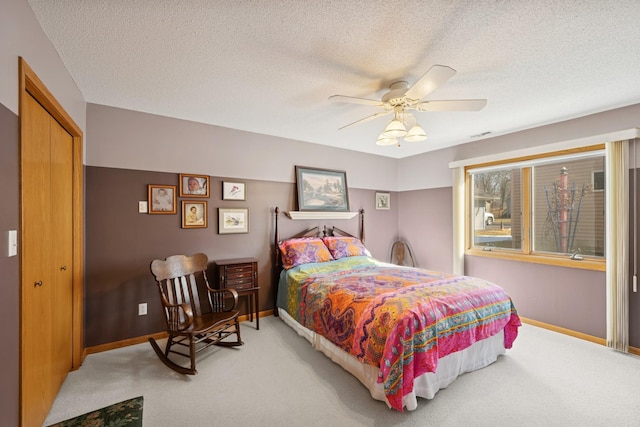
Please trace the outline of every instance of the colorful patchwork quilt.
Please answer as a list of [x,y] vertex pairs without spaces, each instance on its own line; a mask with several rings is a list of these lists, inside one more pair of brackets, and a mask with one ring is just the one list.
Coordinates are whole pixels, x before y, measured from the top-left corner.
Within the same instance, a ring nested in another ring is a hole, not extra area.
[[517,336],[520,320],[511,299],[501,287],[481,279],[383,263],[367,256],[355,256],[328,262],[303,264],[287,270],[282,278],[278,296],[278,306],[284,309],[303,326],[323,336],[361,361],[379,368],[378,382],[382,382],[390,405],[399,411],[403,410],[402,398],[413,390],[413,379],[427,372],[435,372],[440,358],[468,347],[503,330],[505,348],[511,348]]

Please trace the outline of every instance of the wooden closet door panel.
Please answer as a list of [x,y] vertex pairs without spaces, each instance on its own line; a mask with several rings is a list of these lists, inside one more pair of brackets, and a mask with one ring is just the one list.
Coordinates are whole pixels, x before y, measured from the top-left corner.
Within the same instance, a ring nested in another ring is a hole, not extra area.
[[71,135],[53,119],[51,119],[51,195],[50,204],[51,218],[50,241],[54,243],[51,249],[51,257],[53,266],[52,275],[52,342],[52,381],[53,393],[57,393],[67,374],[72,368],[72,323],[73,309],[72,304],[73,296],[72,269],[73,253],[72,247],[73,227],[72,207],[73,203],[73,141]]
[[[68,370],[79,367],[83,357],[82,323],[83,313],[83,203],[82,131],[24,60],[19,57],[19,107],[21,139],[20,174],[20,358],[20,426],[41,426],[45,419]],[[71,242],[71,256],[67,256]]]
[[21,351],[21,386],[23,417],[23,425],[38,425],[46,416],[55,396],[51,391],[50,380],[52,376],[51,365],[52,343],[51,330],[52,314],[51,310],[52,284],[51,273],[52,269],[51,250],[54,246],[48,235],[51,227],[50,202],[50,116],[34,99],[28,97],[22,112],[23,118],[21,156],[22,156],[21,185],[22,202],[21,225],[22,236],[21,247],[22,276],[21,285]]

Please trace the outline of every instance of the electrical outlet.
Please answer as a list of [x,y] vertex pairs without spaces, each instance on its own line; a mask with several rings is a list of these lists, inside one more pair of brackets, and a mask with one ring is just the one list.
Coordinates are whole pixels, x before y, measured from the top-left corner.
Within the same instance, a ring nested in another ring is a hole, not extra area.
[[138,314],[139,316],[146,315],[147,313],[147,303],[140,303],[138,307]]

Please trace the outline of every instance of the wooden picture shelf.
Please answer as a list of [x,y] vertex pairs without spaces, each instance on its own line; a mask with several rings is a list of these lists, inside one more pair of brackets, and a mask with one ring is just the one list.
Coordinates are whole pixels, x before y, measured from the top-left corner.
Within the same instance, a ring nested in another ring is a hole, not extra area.
[[304,220],[327,219],[350,219],[358,215],[358,212],[342,212],[320,211],[290,211],[285,213],[286,216],[293,220]]

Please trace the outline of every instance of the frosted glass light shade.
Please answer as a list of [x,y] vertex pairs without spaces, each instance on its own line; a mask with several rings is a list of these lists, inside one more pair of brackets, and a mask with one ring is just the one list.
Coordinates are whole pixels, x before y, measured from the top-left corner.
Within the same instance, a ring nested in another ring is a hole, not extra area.
[[418,125],[414,125],[408,132],[406,135],[404,139],[409,142],[418,142],[427,139],[427,136],[424,130]]
[[398,139],[394,138],[385,137],[383,132],[383,134],[381,134],[376,142],[377,145],[382,146],[388,146],[397,144],[397,140]]
[[382,134],[384,136],[388,138],[394,138],[406,136],[407,132],[406,128],[402,122],[397,119],[393,119],[386,127]]

